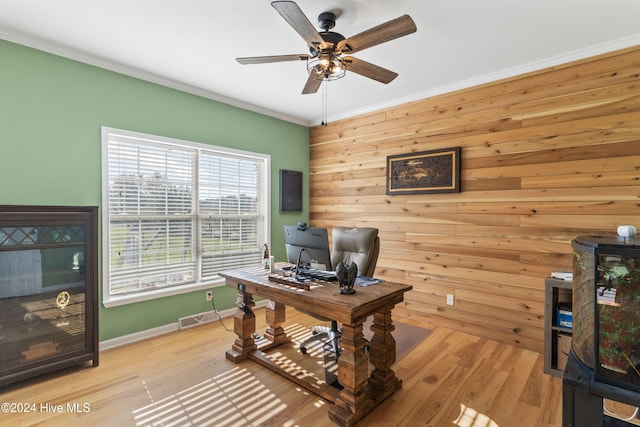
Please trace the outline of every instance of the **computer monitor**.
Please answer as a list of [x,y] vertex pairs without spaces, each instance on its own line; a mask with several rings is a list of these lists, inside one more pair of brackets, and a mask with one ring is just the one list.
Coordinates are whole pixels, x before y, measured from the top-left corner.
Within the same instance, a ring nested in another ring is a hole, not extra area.
[[310,267],[327,271],[332,271],[327,228],[308,227],[303,223],[296,226],[290,225],[284,225],[286,251],[288,262],[295,264],[300,260],[301,264],[306,267]]

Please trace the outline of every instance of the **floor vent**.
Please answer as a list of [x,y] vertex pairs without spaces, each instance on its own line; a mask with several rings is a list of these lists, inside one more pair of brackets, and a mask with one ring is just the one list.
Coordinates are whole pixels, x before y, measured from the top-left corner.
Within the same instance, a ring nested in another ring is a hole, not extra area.
[[181,330],[201,325],[215,321],[219,319],[219,315],[214,311],[205,312],[196,314],[178,319],[179,321],[179,326]]

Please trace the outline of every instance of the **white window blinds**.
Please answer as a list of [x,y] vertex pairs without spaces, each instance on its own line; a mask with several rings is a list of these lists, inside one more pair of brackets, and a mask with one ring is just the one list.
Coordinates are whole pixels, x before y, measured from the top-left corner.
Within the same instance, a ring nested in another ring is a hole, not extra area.
[[202,153],[200,160],[200,174],[199,181],[200,193],[199,208],[201,229],[202,261],[202,277],[209,277],[217,271],[254,264],[261,259],[261,247],[260,242],[263,235],[259,227],[261,215],[260,208],[260,193],[258,189],[262,187],[260,180],[261,176],[261,164],[251,160]]
[[267,238],[265,207],[265,158],[258,155],[240,154],[234,151],[155,137],[110,129],[103,133],[106,145],[105,186],[108,217],[108,273],[108,291],[110,296],[114,296],[216,280],[218,271],[258,264],[261,258],[261,249]]

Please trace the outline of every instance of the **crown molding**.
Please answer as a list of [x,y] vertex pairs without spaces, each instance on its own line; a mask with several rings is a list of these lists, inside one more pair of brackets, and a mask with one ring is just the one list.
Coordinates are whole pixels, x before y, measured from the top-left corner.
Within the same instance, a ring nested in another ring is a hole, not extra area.
[[[399,98],[357,110],[353,110],[339,115],[328,117],[327,122],[347,119],[427,98],[497,81],[540,70],[608,53],[615,51],[640,45],[640,33],[632,36],[619,39],[566,53],[491,73],[424,91],[411,94],[410,96]],[[321,121],[313,121],[313,126],[320,125]]]
[[[309,121],[287,115],[196,87],[143,70],[103,58],[86,52],[68,48],[50,41],[29,36],[22,33],[0,28],[0,38],[21,45],[135,78],[167,87],[239,108],[307,127],[316,126],[322,124],[320,119]],[[352,110],[341,114],[328,117],[327,121],[331,122],[350,118],[393,107],[407,103],[472,87],[575,61],[635,46],[640,45],[640,33],[631,36],[596,45],[491,73],[424,91],[414,93],[409,96],[394,99],[384,103],[375,104],[362,109]]]
[[231,106],[304,126],[311,126],[308,121],[248,103],[178,81],[114,61],[109,60],[83,51],[73,49],[42,39],[26,35],[22,33],[0,28],[0,39],[52,54],[89,65],[104,69],[124,75],[170,88],[226,104]]

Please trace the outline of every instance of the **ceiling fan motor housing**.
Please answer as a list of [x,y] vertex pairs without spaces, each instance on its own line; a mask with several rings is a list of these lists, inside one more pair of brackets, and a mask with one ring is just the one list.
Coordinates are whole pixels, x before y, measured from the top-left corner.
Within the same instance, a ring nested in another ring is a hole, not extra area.
[[330,31],[322,31],[324,32],[319,32],[319,33],[325,42],[332,45],[331,48],[333,48],[339,42],[346,39],[345,38],[344,36],[338,33]]
[[335,26],[336,15],[331,12],[324,12],[319,15],[318,20],[319,26],[324,30],[319,32],[320,35],[326,44],[325,49],[319,49],[315,46],[310,47],[311,56],[316,56],[321,53],[335,53],[334,50],[335,46],[341,41],[346,39],[343,35],[336,32],[328,31]]

